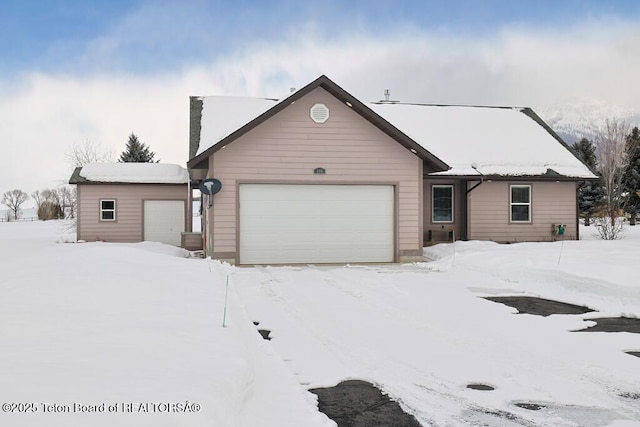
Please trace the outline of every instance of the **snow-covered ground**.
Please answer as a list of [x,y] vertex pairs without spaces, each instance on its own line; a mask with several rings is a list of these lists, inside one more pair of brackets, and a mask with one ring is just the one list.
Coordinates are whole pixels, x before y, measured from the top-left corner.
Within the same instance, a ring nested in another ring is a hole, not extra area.
[[[640,351],[640,335],[628,333],[571,333],[592,323],[582,319],[619,315],[640,316],[640,285],[635,264],[640,248],[640,228],[628,228],[624,240],[609,242],[593,239],[594,230],[582,229],[583,241],[502,245],[486,242],[459,242],[424,249],[431,262],[384,266],[234,268],[214,262],[186,257],[185,251],[159,244],[56,243],[70,238],[60,236],[62,222],[0,223],[0,257],[4,269],[0,279],[0,403],[16,403],[0,414],[0,426],[101,426],[330,426],[335,424],[317,411],[315,397],[305,390],[354,378],[369,380],[379,386],[426,426],[640,426],[640,359],[623,351]],[[599,311],[582,315],[531,316],[479,297],[494,295],[529,295],[586,305]],[[226,276],[230,276],[226,328],[222,327]],[[252,321],[271,331],[272,341],[261,340]],[[496,387],[492,392],[466,389],[468,383],[483,383]],[[515,403],[535,403],[545,407],[537,412],[517,407]],[[105,413],[78,412],[87,409],[104,409]]]

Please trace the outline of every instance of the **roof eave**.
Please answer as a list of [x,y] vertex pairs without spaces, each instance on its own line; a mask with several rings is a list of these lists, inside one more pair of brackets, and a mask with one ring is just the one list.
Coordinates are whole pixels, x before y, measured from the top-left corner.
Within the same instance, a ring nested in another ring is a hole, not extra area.
[[86,178],[85,178],[80,175],[80,171],[82,170],[82,167],[76,167],[73,172],[68,182],[70,184],[76,184],[83,183],[87,182]]
[[72,184],[93,185],[175,185],[184,186],[188,184],[187,182],[181,183],[156,182],[138,182],[116,181],[94,181],[84,180],[86,181],[75,182]]
[[457,179],[472,180],[479,181],[477,180],[513,181],[529,181],[533,180],[538,181],[587,181],[598,180],[598,177],[575,177],[560,175],[555,176],[543,175],[456,175],[434,174],[425,174],[424,178],[435,179]]
[[[521,112],[529,117],[541,126],[551,135],[564,147],[593,174],[597,176],[597,171],[593,170],[587,165],[586,165],[572,147],[567,144],[548,124],[529,107],[521,108]],[[582,178],[593,180],[600,178]]]

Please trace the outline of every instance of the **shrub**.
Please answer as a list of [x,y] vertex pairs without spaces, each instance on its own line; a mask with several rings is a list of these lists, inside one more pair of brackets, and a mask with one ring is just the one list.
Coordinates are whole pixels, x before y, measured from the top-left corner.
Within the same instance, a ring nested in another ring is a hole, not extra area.
[[41,220],[47,220],[64,218],[64,214],[61,206],[57,203],[50,201],[44,201],[39,205],[37,212],[38,218]]

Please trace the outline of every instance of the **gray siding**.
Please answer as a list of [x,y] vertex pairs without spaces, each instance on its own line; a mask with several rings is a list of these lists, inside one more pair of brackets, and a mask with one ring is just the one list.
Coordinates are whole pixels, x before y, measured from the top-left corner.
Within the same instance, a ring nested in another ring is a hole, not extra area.
[[[576,218],[576,182],[484,182],[469,194],[469,231],[468,239],[473,240],[493,240],[499,242],[544,241],[552,240],[552,224],[566,224],[565,239],[577,239]],[[532,219],[530,223],[515,223],[509,221],[509,212],[510,184],[531,184],[531,209]],[[475,183],[469,183],[470,187]]]
[[[317,88],[282,111],[215,153],[209,160],[209,177],[215,177],[222,182],[223,188],[214,198],[213,208],[209,210],[209,223],[212,227],[213,240],[208,250],[223,257],[237,253],[237,188],[238,182],[383,184],[397,184],[396,240],[398,255],[421,254],[422,208],[421,204],[422,178],[422,160],[382,132],[323,89]],[[330,109],[330,118],[325,124],[316,124],[309,117],[309,108],[316,103],[324,103]],[[326,168],[326,175],[314,175],[313,170],[318,167]]]
[[[77,234],[78,240],[92,241],[129,242],[138,242],[143,240],[143,200],[184,200],[186,211],[187,195],[187,185],[139,184],[78,184],[78,211]],[[100,199],[116,199],[116,221],[100,221]]]

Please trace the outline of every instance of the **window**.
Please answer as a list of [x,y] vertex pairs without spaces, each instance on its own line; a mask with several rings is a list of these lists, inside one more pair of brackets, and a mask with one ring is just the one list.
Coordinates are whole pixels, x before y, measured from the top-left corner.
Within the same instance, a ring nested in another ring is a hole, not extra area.
[[100,200],[100,221],[115,221],[116,217],[115,204],[116,204],[115,200],[112,199],[108,200]]
[[531,185],[510,185],[510,222],[531,222]]
[[432,222],[453,222],[453,185],[432,185]]

